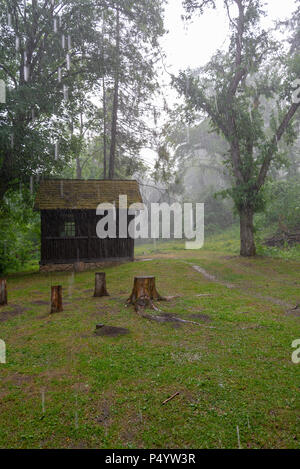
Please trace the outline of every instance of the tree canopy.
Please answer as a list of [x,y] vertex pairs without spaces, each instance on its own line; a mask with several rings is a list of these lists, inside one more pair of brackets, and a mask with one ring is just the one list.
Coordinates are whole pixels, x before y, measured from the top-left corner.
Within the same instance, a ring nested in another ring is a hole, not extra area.
[[[264,14],[262,0],[224,0],[224,6],[226,10],[231,33],[227,51],[218,51],[206,66],[192,72],[183,72],[173,81],[180,94],[185,96],[187,113],[199,119],[209,116],[213,130],[223,135],[229,146],[227,163],[234,178],[234,184],[227,192],[233,199],[241,220],[241,254],[247,256],[255,255],[253,214],[262,208],[263,201],[262,190],[270,169],[274,165],[282,165],[282,156],[279,144],[283,137],[289,145],[296,137],[292,124],[300,103],[295,97],[294,87],[295,81],[300,75],[298,51],[292,52],[279,43],[271,32],[263,29],[260,21]],[[184,0],[188,20],[196,13],[202,14],[209,7],[216,8],[216,2],[212,0],[201,1]],[[271,100],[275,103],[268,116],[265,111],[265,103]]]
[[[162,9],[163,1],[157,0],[135,2],[131,0],[73,0],[49,1],[34,0],[30,3],[16,0],[9,1],[0,0],[0,79],[4,80],[6,87],[6,102],[0,105],[0,196],[1,200],[8,189],[35,175],[51,174],[62,169],[80,148],[80,107],[94,111],[94,123],[98,121],[98,134],[102,136],[110,150],[111,177],[114,177],[115,155],[117,151],[133,156],[147,138],[147,128],[141,116],[140,107],[148,102],[156,87],[154,67],[158,37],[163,34]],[[92,105],[91,96],[97,101],[96,107]]]

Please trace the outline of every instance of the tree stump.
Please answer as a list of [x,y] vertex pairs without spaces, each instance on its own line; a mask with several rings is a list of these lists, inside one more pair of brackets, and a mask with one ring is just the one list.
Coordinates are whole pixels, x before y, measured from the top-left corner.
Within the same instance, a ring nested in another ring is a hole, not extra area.
[[52,286],[51,289],[51,314],[61,312],[63,311],[62,298],[62,286]]
[[0,306],[4,306],[8,304],[7,297],[7,283],[5,279],[0,279]]
[[132,292],[130,297],[127,302],[134,305],[136,310],[138,311],[142,308],[149,307],[152,309],[157,309],[152,301],[163,301],[164,299],[157,291],[155,281],[155,276],[146,276],[144,277],[134,277],[134,284]]
[[95,276],[95,288],[94,297],[98,297],[109,296],[109,294],[106,289],[106,274],[102,272],[103,273],[96,273]]

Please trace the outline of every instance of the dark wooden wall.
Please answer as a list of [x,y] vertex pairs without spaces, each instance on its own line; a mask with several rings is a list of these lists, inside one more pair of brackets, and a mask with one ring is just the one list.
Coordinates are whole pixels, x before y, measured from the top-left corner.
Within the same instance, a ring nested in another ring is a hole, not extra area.
[[[96,226],[101,217],[96,215],[94,210],[76,210],[72,211],[52,210],[41,211],[41,264],[59,263],[90,262],[122,258],[134,259],[134,240],[130,238],[122,239],[98,239],[96,231]],[[61,237],[65,221],[69,221],[69,216],[74,216],[75,224],[76,228],[75,237]],[[118,225],[119,214],[117,210],[117,231]],[[129,223],[134,217],[128,216]]]

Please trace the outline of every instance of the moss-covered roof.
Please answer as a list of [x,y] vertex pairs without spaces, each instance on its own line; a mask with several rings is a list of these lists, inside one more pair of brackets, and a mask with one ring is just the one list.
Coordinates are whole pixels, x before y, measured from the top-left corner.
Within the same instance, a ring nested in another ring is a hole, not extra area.
[[89,209],[96,209],[99,204],[104,203],[115,204],[117,209],[119,206],[119,195],[127,195],[128,206],[137,203],[142,203],[142,198],[139,189],[138,181],[132,180],[77,180],[57,179],[55,180],[43,180],[40,184],[35,202],[35,209],[40,210],[45,210],[68,209],[74,210]]

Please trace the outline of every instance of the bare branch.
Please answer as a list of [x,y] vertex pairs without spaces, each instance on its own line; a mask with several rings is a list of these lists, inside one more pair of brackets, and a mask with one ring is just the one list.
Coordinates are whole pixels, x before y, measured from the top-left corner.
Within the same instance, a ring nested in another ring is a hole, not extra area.
[[297,111],[300,107],[300,103],[293,103],[288,111],[285,116],[277,130],[269,146],[269,151],[268,151],[263,163],[258,177],[256,186],[259,191],[264,184],[274,153],[274,147],[276,147],[293,118]]

